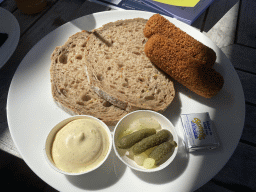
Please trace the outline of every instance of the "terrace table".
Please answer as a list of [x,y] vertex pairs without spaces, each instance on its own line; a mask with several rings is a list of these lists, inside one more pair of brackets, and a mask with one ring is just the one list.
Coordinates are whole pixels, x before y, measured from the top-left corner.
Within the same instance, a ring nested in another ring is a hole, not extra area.
[[[256,1],[246,0],[215,0],[211,6],[191,25],[210,38],[226,55],[232,63],[240,79],[244,92],[246,108],[245,122],[242,135],[238,145],[230,159],[220,172],[207,183],[197,190],[198,192],[205,191],[227,191],[225,192],[236,191],[239,187],[247,191],[256,191],[256,93],[256,68],[255,64],[256,60]],[[45,10],[37,14],[31,15],[24,14],[18,9],[14,0],[5,0],[0,5],[0,7],[5,9],[12,13],[18,21],[20,26],[20,39],[17,47],[13,54],[8,61],[0,70],[0,149],[17,157],[22,158],[15,146],[12,140],[8,127],[6,113],[6,105],[8,92],[11,81],[14,74],[21,61],[33,46],[49,33],[60,26],[72,20],[88,14],[104,11],[111,11],[113,8],[83,0],[47,0],[48,4]]]

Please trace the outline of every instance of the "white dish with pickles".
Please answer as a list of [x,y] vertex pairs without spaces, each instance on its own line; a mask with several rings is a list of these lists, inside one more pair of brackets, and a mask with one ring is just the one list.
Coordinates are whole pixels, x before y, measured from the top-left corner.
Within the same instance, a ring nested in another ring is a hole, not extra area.
[[121,119],[116,126],[114,132],[113,146],[117,156],[119,157],[121,161],[131,168],[138,171],[149,172],[153,172],[161,170],[168,166],[174,159],[177,153],[178,149],[177,142],[178,144],[178,137],[175,129],[173,125],[167,118],[160,114],[156,112],[147,110],[140,110],[128,114]]

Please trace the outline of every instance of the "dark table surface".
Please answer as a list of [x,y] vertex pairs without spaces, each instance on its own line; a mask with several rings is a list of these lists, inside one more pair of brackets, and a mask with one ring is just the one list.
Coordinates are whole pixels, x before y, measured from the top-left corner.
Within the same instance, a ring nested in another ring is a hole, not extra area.
[[[191,25],[211,39],[226,55],[232,63],[240,79],[244,91],[246,108],[245,121],[243,132],[238,145],[230,159],[220,172],[206,184],[196,191],[237,191],[242,188],[246,191],[256,191],[256,93],[256,11],[256,1],[246,0],[215,0],[213,4]],[[14,0],[5,0],[0,6],[13,14],[19,22],[20,28],[20,38],[19,43],[15,51],[6,64],[0,70],[0,148],[4,153],[9,154],[8,161],[13,157],[22,159],[13,142],[8,127],[6,113],[6,104],[9,87],[14,74],[21,61],[33,46],[49,33],[60,26],[72,20],[88,14],[109,10],[111,10],[111,8],[83,0],[47,0],[48,4],[45,10],[37,14],[31,15],[24,14],[18,9]],[[18,163],[25,167],[26,164]],[[2,159],[0,163],[4,164]],[[38,177],[34,174],[33,177]]]

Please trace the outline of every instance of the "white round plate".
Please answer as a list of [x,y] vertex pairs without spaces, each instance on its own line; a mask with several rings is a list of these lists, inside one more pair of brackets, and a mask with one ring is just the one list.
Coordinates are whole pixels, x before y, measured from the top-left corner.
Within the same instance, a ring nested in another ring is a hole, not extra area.
[[9,91],[7,103],[7,117],[10,130],[13,139],[22,157],[31,169],[42,179],[50,185],[60,191],[102,191],[106,192],[119,191],[145,191],[150,192],[161,191],[192,191],[200,187],[216,175],[229,159],[233,153],[239,141],[243,129],[245,113],[245,106],[243,90],[238,76],[233,66],[221,50],[208,38],[192,27],[169,17],[168,19],[183,30],[215,51],[217,55],[217,62],[214,67],[218,71],[223,75],[225,82],[222,90],[213,99],[205,99],[189,91],[179,84],[175,83],[176,96],[173,102],[164,114],[173,124],[176,128],[180,138],[182,138],[180,114],[188,113],[209,112],[211,118],[218,134],[221,144],[221,148],[211,151],[207,151],[186,154],[183,150],[179,150],[176,157],[170,166],[158,172],[152,173],[145,173],[134,171],[124,165],[115,155],[113,150],[105,163],[97,170],[82,176],[65,176],[54,171],[47,163],[44,158],[43,151],[44,142],[48,132],[52,127],[63,119],[71,116],[56,106],[52,98],[49,68],[50,68],[50,57],[55,47],[65,43],[68,37],[81,30],[91,30],[99,27],[106,23],[120,19],[126,19],[140,17],[148,19],[153,13],[137,11],[107,11],[85,16],[70,22],[62,26],[50,33],[32,48],[20,64],[13,78]]
[[11,56],[15,50],[18,44],[20,36],[20,29],[19,24],[17,20],[14,15],[13,15],[8,11],[0,7],[0,33],[6,33],[8,34],[8,38],[5,42],[0,48],[0,67],[1,69]]

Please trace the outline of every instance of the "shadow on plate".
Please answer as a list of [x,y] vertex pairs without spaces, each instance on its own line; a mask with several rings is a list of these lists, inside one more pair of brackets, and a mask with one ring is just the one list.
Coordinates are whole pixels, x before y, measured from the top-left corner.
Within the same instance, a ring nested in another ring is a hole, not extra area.
[[[193,105],[193,103],[184,103],[184,102],[181,104],[180,98],[176,98],[180,96],[180,94],[183,95],[187,96],[191,101],[195,101],[205,106],[210,107],[216,109],[222,110],[231,108],[234,104],[235,101],[234,96],[232,92],[232,88],[229,85],[236,82],[228,82],[230,78],[231,79],[235,79],[235,77],[232,77],[233,75],[230,70],[235,70],[230,67],[228,68],[228,72],[221,64],[215,63],[214,69],[215,68],[224,78],[224,83],[223,87],[217,95],[216,95],[211,98],[205,98],[203,97],[198,95],[187,88],[176,81],[174,79],[174,83],[176,92],[176,96],[175,96],[176,100],[174,98],[174,103],[179,103],[174,105],[176,109],[173,109],[173,106],[171,105],[169,110],[168,108],[168,112],[171,111],[175,110],[176,113],[181,109],[183,105]],[[171,116],[168,118],[173,118],[175,119],[173,123],[174,125],[176,121],[177,115],[172,112],[176,117],[171,117]],[[190,107],[193,108],[193,106]]]
[[162,114],[170,120],[174,126],[175,127],[177,122],[178,122],[181,112],[181,108],[182,106],[180,97],[178,93],[180,92],[176,89],[176,85],[177,83],[176,81],[174,85],[175,87],[175,96],[172,102],[168,107]]
[[[192,106],[188,107],[193,109],[195,102],[198,103],[202,104],[204,106],[210,107],[214,109],[222,109],[222,110],[231,108],[233,105],[235,101],[234,102],[234,97],[228,86],[229,82],[225,82],[226,78],[225,77],[224,83],[224,85],[220,92],[216,95],[209,99],[198,95],[179,83],[177,81],[173,80],[175,89],[175,97],[174,99],[168,108],[163,113],[163,115],[167,117],[173,124],[175,127],[180,118],[181,113],[181,109],[186,105],[190,105]],[[220,64],[216,63],[214,67],[218,72],[222,74],[222,76],[226,77],[232,75],[232,73],[225,71],[224,67]],[[190,102],[181,102],[181,97],[182,97],[184,96],[188,97]],[[198,109],[194,109],[195,113]],[[229,70],[234,70],[230,68]],[[231,78],[233,77],[228,77]]]
[[132,170],[132,171],[137,177],[146,182],[155,184],[159,184],[168,183],[176,179],[185,171],[189,161],[189,155],[185,148],[185,147],[181,138],[179,136],[179,140],[178,142],[179,148],[176,156],[172,163],[164,169],[156,172],[149,173]]
[[112,149],[110,154],[108,158],[104,164],[102,166],[95,170],[89,173],[83,175],[75,176],[68,176],[66,175],[67,180],[78,188],[90,190],[97,190],[106,188],[115,184],[121,178],[124,173],[126,169],[126,167],[117,157]]

